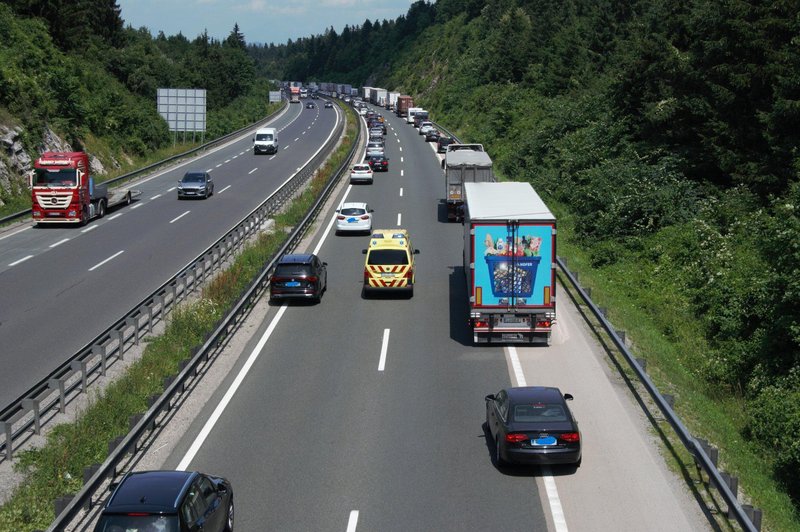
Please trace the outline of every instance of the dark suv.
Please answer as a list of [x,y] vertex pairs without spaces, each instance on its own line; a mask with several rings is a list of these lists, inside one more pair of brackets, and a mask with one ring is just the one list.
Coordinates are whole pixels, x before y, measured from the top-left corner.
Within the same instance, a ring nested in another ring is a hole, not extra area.
[[165,471],[129,472],[117,486],[105,506],[95,527],[94,532],[111,532],[123,530],[157,530],[167,532],[187,532],[201,529],[208,532],[232,532],[234,523],[234,507],[232,487],[226,479],[195,472],[165,470]]
[[319,302],[327,286],[327,273],[326,269],[327,263],[322,261],[315,254],[287,254],[280,258],[270,280],[270,302],[275,302],[280,299],[294,298],[309,299]]

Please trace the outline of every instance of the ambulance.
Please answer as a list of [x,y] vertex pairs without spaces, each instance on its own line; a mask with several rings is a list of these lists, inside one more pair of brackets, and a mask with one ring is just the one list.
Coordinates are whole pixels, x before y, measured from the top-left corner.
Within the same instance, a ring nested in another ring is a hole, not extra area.
[[367,297],[374,294],[383,293],[403,293],[413,297],[413,289],[415,281],[415,265],[414,256],[420,252],[413,248],[407,230],[403,229],[379,229],[371,232],[369,248],[362,251],[366,256],[365,261],[362,296]]

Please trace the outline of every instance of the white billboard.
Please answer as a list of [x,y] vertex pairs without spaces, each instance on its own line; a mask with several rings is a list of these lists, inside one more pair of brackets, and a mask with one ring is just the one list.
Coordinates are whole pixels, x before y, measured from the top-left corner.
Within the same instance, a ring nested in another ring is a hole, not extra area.
[[206,89],[200,89],[158,88],[157,93],[157,108],[160,115],[167,121],[170,131],[175,132],[206,132]]

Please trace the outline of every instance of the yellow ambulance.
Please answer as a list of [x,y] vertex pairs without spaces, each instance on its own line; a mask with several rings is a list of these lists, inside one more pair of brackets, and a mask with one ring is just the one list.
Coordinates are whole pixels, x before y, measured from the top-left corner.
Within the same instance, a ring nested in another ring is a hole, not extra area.
[[362,296],[366,297],[376,293],[396,292],[407,293],[410,298],[413,294],[413,288],[415,281],[415,272],[414,255],[418,254],[419,250],[413,249],[407,230],[403,229],[378,229],[371,232],[369,248],[362,251],[366,256],[364,269],[363,288]]

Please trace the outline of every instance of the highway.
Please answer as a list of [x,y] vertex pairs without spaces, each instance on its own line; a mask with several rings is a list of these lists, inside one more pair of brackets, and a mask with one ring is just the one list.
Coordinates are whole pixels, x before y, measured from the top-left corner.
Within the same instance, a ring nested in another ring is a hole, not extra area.
[[[142,194],[132,205],[111,210],[104,218],[91,221],[87,226],[35,226],[30,222],[0,233],[0,357],[0,406],[5,406],[49,373],[208,247],[267,197],[312,156],[332,133],[342,114],[338,108],[326,109],[319,105],[309,110],[302,104],[290,106],[269,124],[279,129],[280,150],[276,155],[254,155],[251,147],[254,129],[190,161],[168,169],[135,184]],[[188,170],[209,170],[215,183],[215,194],[207,200],[177,200],[177,180]]]
[[[412,299],[360,298],[366,236],[336,236],[329,230],[332,213],[327,213],[311,245],[328,264],[328,290],[320,303],[271,306],[237,361],[163,461],[162,467],[195,469],[228,477],[234,486],[238,530],[390,531],[581,530],[707,530],[711,527],[681,479],[667,468],[650,424],[563,290],[558,293],[558,323],[551,347],[473,347],[466,323],[466,292],[462,266],[462,225],[447,223],[440,201],[444,186],[438,158],[413,128],[384,110],[389,125],[387,143],[390,171],[376,174],[374,185],[344,186],[338,200],[365,201],[374,209],[374,228],[407,228],[417,250],[417,282]],[[576,396],[571,404],[583,432],[584,456],[581,468],[496,468],[491,461],[491,446],[481,426],[485,418],[484,396],[509,385],[553,385]]]

